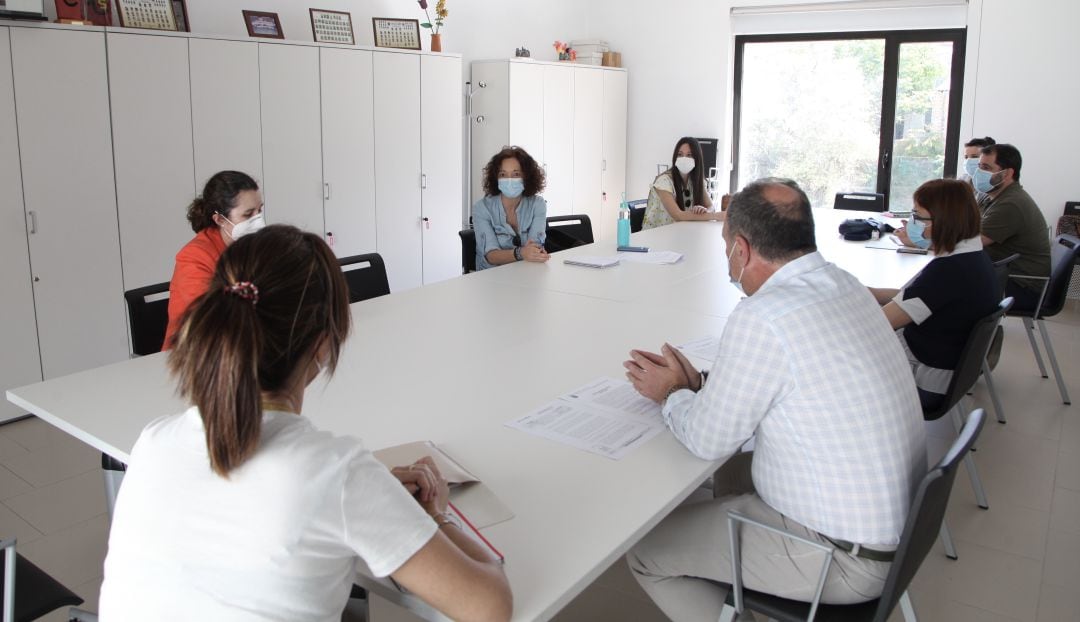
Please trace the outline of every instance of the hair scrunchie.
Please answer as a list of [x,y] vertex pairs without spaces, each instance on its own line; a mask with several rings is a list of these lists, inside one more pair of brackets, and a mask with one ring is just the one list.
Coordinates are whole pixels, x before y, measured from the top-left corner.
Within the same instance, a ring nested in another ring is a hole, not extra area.
[[253,305],[257,304],[259,297],[259,291],[256,285],[251,282],[245,281],[240,281],[224,287],[224,291],[235,295],[245,300],[250,300]]

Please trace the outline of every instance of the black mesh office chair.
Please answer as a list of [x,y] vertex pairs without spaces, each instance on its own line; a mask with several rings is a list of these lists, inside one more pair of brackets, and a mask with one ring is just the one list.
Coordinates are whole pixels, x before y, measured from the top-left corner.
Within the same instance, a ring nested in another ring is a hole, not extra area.
[[350,304],[389,294],[390,290],[384,261],[378,253],[369,253],[338,259],[349,287],[349,300]]
[[475,232],[472,228],[459,231],[462,247],[462,265],[463,273],[466,274],[476,271],[476,243]]
[[641,199],[628,202],[630,209],[631,232],[636,233],[642,230],[645,214],[647,207],[648,199]]
[[[30,622],[62,607],[73,607],[85,601],[21,555],[15,551],[16,539],[0,540],[0,580],[3,587],[0,593],[0,619],[18,622]],[[69,619],[83,619],[78,610],[72,610],[69,615]],[[5,599],[13,580],[14,598],[10,601]]]
[[849,605],[825,605],[819,603],[833,550],[816,542],[806,541],[823,550],[823,570],[818,582],[816,598],[810,603],[795,601],[742,588],[738,522],[746,528],[763,528],[793,539],[802,539],[797,536],[747,518],[735,512],[728,512],[734,578],[720,620],[725,621],[733,620],[736,613],[747,609],[764,614],[774,620],[790,622],[812,619],[816,616],[823,620],[861,622],[885,622],[898,603],[907,621],[914,622],[915,614],[907,593],[907,588],[932,546],[943,521],[959,461],[968,455],[985,421],[985,412],[979,408],[971,413],[946,455],[924,476],[914,495],[896,553],[880,597],[864,603]]
[[156,353],[161,351],[168,323],[168,311],[170,282],[164,282],[127,291],[124,294],[128,309],[132,344],[132,354],[137,357]]
[[1038,326],[1046,352],[1052,367],[1064,405],[1071,405],[1071,400],[1066,389],[1044,320],[1059,313],[1064,306],[1075,263],[1080,255],[1080,237],[1063,234],[1057,236],[1051,246],[1051,273],[1048,279],[1044,277],[1026,277],[1015,274],[1009,278],[1043,281],[1044,285],[1039,302],[1034,309],[1012,308],[1008,315],[1022,318],[1037,363],[1042,377],[1047,378],[1047,372],[1034,336],[1034,326]]
[[885,211],[884,194],[878,193],[850,192],[846,193],[842,192],[835,195],[834,204],[834,209],[880,212]]
[[547,217],[545,248],[550,254],[573,247],[594,243],[594,238],[591,223],[589,216],[583,214],[579,215],[557,216]]

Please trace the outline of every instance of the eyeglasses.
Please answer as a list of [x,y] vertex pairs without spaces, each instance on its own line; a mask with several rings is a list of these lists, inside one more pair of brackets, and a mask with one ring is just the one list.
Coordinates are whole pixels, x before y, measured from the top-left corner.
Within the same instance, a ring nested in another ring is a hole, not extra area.
[[930,217],[923,217],[914,212],[912,212],[911,216],[913,220],[924,222],[932,222],[934,218]]

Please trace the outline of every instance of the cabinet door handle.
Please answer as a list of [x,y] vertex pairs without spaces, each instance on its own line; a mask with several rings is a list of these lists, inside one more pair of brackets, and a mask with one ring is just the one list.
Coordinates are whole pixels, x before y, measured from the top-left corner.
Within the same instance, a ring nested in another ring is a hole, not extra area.
[[421,176],[421,189],[427,189],[427,178],[426,174],[422,173]]
[[36,212],[32,210],[28,212],[30,223],[30,229],[29,234],[37,234],[37,227]]
[[331,200],[331,186],[329,182],[324,182],[324,200]]
[[430,219],[427,217],[422,217],[421,219],[423,223],[424,228],[426,229],[430,229]]
[[603,159],[602,162],[602,171],[606,171],[607,169],[607,164],[606,159]]

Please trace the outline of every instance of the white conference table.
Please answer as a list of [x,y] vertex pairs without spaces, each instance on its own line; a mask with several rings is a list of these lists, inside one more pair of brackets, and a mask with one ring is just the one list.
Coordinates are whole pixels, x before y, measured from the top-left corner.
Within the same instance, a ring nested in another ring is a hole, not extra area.
[[[418,440],[432,440],[474,473],[516,514],[513,519],[483,529],[484,535],[503,552],[515,602],[514,620],[545,620],[552,617],[667,514],[719,465],[692,457],[669,433],[662,433],[618,462],[504,427],[506,423],[599,376],[623,377],[621,364],[633,346],[656,350],[665,340],[675,344],[722,331],[725,318],[741,296],[729,283],[719,223],[680,223],[634,235],[634,243],[687,253],[684,261],[672,266],[625,264],[602,270],[563,265],[561,259],[572,254],[610,254],[614,245],[601,243],[558,253],[546,264],[518,263],[352,305],[353,329],[333,380],[317,379],[305,396],[304,412],[319,428],[359,437],[372,449]],[[160,353],[7,391],[8,400],[125,463],[142,428],[154,418],[183,411]],[[831,210],[819,218],[819,245],[827,258],[869,278],[868,284],[899,287],[929,259],[862,248],[861,244],[826,241],[826,231],[835,233]],[[432,617],[425,605],[378,582],[364,582],[376,593]]]

